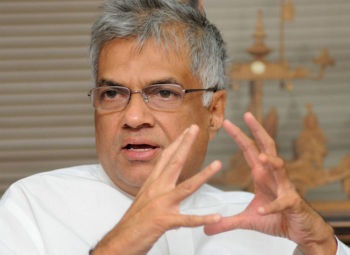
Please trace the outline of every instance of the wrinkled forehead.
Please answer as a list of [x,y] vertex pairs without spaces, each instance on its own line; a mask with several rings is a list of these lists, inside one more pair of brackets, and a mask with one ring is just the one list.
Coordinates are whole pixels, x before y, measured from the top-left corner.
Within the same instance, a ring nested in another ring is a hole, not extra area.
[[148,46],[152,46],[156,49],[154,54],[163,54],[176,56],[183,59],[185,56],[190,58],[190,52],[189,45],[187,41],[183,35],[174,35],[176,36],[160,37],[150,37],[144,38],[133,36],[122,38],[114,38],[105,42],[100,49],[100,53],[106,48],[107,48],[116,41],[127,41],[131,42],[131,46],[130,51],[131,54],[136,55],[143,53],[144,49]]
[[[127,44],[129,46],[128,51],[130,57],[139,55],[144,53],[144,48],[152,48],[154,53],[153,54],[163,55],[164,56],[179,61],[188,63],[188,67],[192,70],[192,64],[191,53],[189,45],[184,32],[179,29],[175,29],[173,28],[169,30],[164,30],[163,35],[142,37],[143,36],[130,36],[123,38],[115,38],[104,43],[101,48],[99,54],[101,57],[101,53],[111,46],[116,41],[127,41],[132,43]],[[126,44],[118,44],[121,45],[126,45]]]
[[122,73],[129,73],[136,70],[139,70],[131,76],[136,77],[141,74],[145,77],[150,76],[159,77],[161,76],[172,77],[178,81],[178,76],[185,77],[189,77],[196,78],[192,70],[191,58],[190,57],[186,50],[182,50],[177,47],[176,48],[162,44],[155,40],[151,39],[147,40],[141,45],[136,38],[129,38],[127,39],[115,39],[105,44],[100,54],[98,64],[98,77],[107,70],[113,70],[113,72],[123,70]]

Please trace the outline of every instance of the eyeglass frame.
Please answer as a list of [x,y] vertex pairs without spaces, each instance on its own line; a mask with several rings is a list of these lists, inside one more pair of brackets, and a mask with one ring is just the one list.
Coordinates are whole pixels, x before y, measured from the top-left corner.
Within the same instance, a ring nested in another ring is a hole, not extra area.
[[170,109],[166,109],[158,108],[148,104],[149,102],[149,95],[144,94],[144,89],[150,87],[150,86],[165,85],[177,86],[177,87],[181,88],[182,93],[183,93],[181,97],[181,104],[185,95],[189,93],[196,92],[212,92],[214,93],[220,90],[217,85],[213,87],[209,88],[189,89],[184,89],[180,84],[174,83],[157,83],[149,85],[141,89],[137,90],[133,90],[125,86],[120,85],[108,80],[102,80],[98,82],[97,81],[97,86],[89,90],[88,95],[92,104],[95,109],[99,109],[95,106],[93,96],[93,91],[104,87],[117,88],[122,88],[128,90],[128,98],[127,102],[124,106],[117,110],[113,109],[104,109],[102,110],[109,111],[118,111],[116,112],[122,111],[127,107],[131,99],[131,95],[134,94],[139,94],[141,95],[144,102],[152,109],[163,111],[168,111],[175,110],[178,108]]

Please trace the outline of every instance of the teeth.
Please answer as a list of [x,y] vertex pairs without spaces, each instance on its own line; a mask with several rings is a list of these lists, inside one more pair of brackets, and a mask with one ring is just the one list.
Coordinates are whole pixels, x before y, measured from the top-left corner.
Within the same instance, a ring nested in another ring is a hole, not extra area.
[[145,151],[150,150],[155,148],[155,147],[148,145],[144,144],[136,145],[128,144],[128,145],[124,147],[124,148],[128,150],[141,151]]
[[143,151],[147,151],[152,149],[150,148],[126,148],[129,150],[138,151],[142,152]]

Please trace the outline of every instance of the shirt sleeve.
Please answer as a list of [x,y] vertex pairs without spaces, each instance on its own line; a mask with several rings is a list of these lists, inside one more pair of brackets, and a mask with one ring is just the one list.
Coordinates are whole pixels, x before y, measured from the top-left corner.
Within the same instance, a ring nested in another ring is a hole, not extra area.
[[[337,238],[336,237],[337,243],[337,251],[336,255],[350,255],[350,248],[343,243]],[[293,254],[294,255],[303,255],[303,253],[297,248],[296,248]]]

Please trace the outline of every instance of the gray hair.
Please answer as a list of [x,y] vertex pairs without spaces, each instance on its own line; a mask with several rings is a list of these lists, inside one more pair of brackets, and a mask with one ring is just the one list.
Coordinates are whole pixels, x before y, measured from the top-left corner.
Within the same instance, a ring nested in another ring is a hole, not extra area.
[[[102,15],[93,25],[92,30],[90,49],[90,59],[94,78],[97,79],[98,63],[98,58],[101,50],[105,43],[111,40],[119,38],[135,38],[139,43],[141,49],[143,44],[149,39],[153,39],[165,47],[170,46],[174,49],[182,50],[187,48],[190,53],[192,73],[198,76],[202,83],[204,88],[208,88],[216,86],[220,89],[225,89],[225,72],[226,54],[225,45],[221,35],[216,26],[209,22],[205,15],[204,11],[194,7],[187,3],[182,3],[177,0],[108,0],[104,5],[104,11]],[[205,93],[203,105],[209,105],[212,93]],[[183,36],[178,36],[180,31]]]

